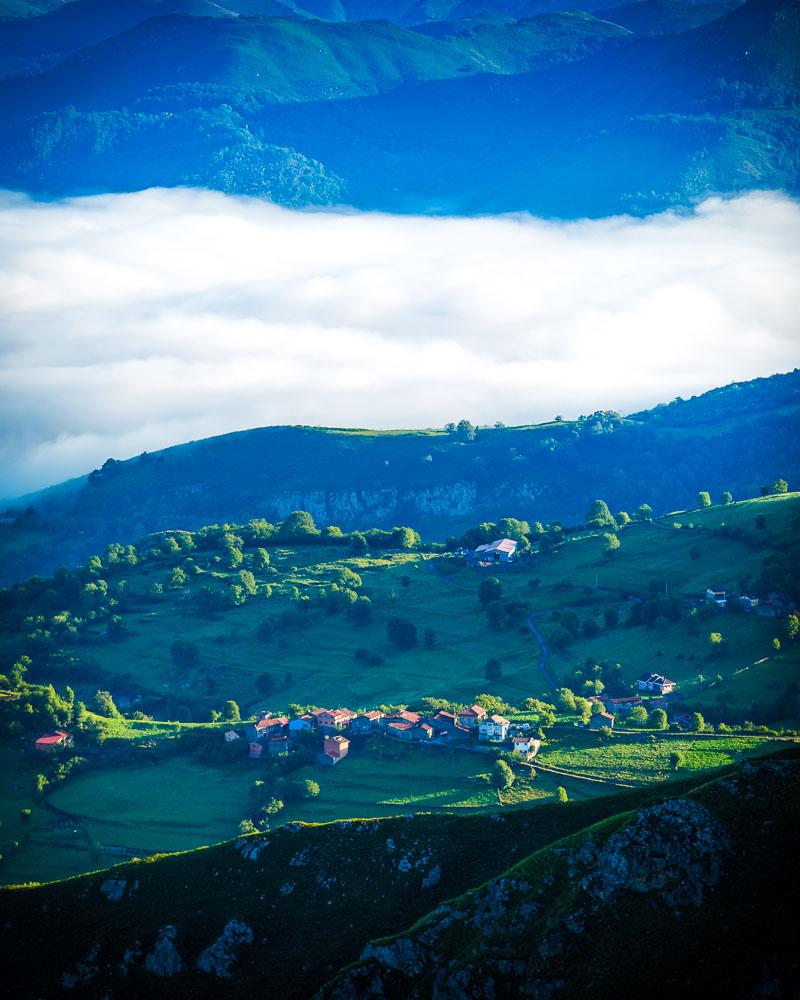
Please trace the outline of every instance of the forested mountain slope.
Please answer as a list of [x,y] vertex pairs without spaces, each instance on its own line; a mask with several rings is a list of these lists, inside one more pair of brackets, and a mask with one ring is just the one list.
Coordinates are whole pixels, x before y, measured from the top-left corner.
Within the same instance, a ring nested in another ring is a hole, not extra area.
[[12,509],[19,512],[32,505],[33,515],[1,527],[4,547],[3,577],[13,580],[85,558],[112,541],[132,541],[152,531],[261,517],[280,520],[296,508],[310,511],[320,525],[335,524],[343,528],[408,524],[432,539],[442,539],[482,521],[506,516],[579,522],[592,500],[602,495],[615,508],[633,509],[646,501],[658,512],[693,505],[698,489],[731,490],[737,497],[755,495],[780,474],[794,486],[800,478],[800,372],[796,372],[732,386],[624,418],[608,412],[535,426],[479,429],[477,434],[439,431],[374,432],[297,427],[264,428],[216,437],[119,462],[110,461],[89,476],[14,502]]
[[8,123],[0,138],[0,184],[53,194],[188,184],[268,197],[284,204],[342,204],[396,211],[467,213],[518,210],[568,217],[647,212],[690,203],[710,192],[776,188],[800,191],[800,126],[798,122],[798,5],[790,0],[750,0],[741,6],[648,2],[589,13],[553,13],[554,4],[491,3],[429,3],[396,7],[391,24],[387,4],[240,4],[209,10],[201,0],[130,0],[116,10],[99,3],[94,14],[79,0],[42,17],[7,23],[0,32],[0,62],[8,73],[26,73],[0,82],[0,108]]

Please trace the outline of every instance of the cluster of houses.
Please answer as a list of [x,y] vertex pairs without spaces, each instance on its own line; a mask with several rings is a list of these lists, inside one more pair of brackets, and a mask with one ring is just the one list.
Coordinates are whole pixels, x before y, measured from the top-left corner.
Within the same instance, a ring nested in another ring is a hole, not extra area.
[[791,614],[798,614],[798,608],[797,603],[785,593],[775,591],[768,594],[766,598],[761,598],[747,594],[729,594],[724,590],[708,587],[704,596],[706,603],[723,610],[735,603],[747,612],[754,612],[763,617],[777,619],[784,618]]
[[[250,758],[257,759],[286,752],[297,741],[315,733],[321,740],[321,749],[316,758],[321,767],[337,765],[349,753],[351,738],[378,735],[408,743],[433,744],[467,747],[475,743],[506,745],[526,757],[534,756],[538,751],[541,742],[530,735],[530,726],[526,724],[516,727],[513,733],[509,720],[497,714],[490,714],[482,706],[474,705],[457,712],[439,711],[430,715],[404,710],[385,713],[375,710],[358,714],[347,708],[314,710],[294,718],[275,716],[268,712],[260,712],[247,729]],[[240,738],[236,731],[230,730],[225,733],[225,740],[231,742]]]
[[[618,716],[625,717],[636,707],[643,706],[649,711],[659,708],[667,711],[670,706],[667,697],[676,690],[676,682],[661,674],[649,672],[642,675],[637,679],[637,689],[648,695],[646,700],[639,694],[621,697],[601,696],[591,696],[588,701],[602,705],[602,710],[592,715],[587,725],[589,729],[598,730],[605,728],[613,729]],[[682,717],[673,717],[672,721],[680,722]]]

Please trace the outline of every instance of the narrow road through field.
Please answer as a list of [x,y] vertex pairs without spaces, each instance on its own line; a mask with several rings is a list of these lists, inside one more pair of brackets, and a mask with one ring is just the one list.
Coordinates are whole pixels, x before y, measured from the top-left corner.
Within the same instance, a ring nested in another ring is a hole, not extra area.
[[[532,619],[546,612],[534,612],[524,620],[528,628],[536,641],[539,648],[539,654],[537,668],[549,689],[555,692],[558,688],[558,683],[549,666],[549,659],[550,655],[549,648],[543,636]],[[474,589],[458,581],[453,579],[441,571],[436,564],[436,560],[423,557],[428,569],[441,580],[463,591],[472,593]]]
[[549,666],[549,648],[543,636],[535,624],[533,618],[545,612],[538,612],[530,615],[526,620],[526,625],[533,635],[539,645],[540,653],[538,668],[545,682],[552,691],[556,691],[558,688],[557,680]]

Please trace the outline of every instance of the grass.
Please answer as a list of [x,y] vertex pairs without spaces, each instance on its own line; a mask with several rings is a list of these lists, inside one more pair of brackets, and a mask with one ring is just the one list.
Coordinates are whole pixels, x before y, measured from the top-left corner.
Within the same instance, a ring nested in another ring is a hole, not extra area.
[[666,780],[675,775],[668,758],[673,751],[683,753],[685,760],[680,771],[689,772],[700,771],[728,765],[744,757],[770,752],[780,745],[765,738],[736,736],[726,737],[656,737],[652,734],[616,735],[611,739],[604,741],[592,735],[577,732],[564,736],[555,736],[540,752],[541,764],[613,780],[648,783]]
[[[249,812],[249,792],[254,781],[264,776],[265,763],[244,761],[240,764],[213,765],[185,757],[171,757],[152,763],[85,770],[48,793],[49,812],[33,791],[37,761],[19,751],[4,764],[19,793],[4,805],[3,832],[21,837],[20,808],[33,806],[35,812],[24,828],[31,834],[0,870],[3,882],[50,880],[105,866],[133,857],[191,849],[236,836],[240,820]],[[463,814],[498,810],[498,798],[490,780],[493,757],[472,752],[429,750],[381,740],[355,752],[334,769],[303,768],[291,774],[292,782],[311,778],[322,787],[318,798],[288,804],[272,824],[294,821],[325,822],[357,816],[384,817],[421,812]],[[502,796],[503,807],[519,807],[553,800],[557,785],[566,785],[572,800],[590,798],[608,791],[598,785],[541,774],[533,782],[522,776]]]

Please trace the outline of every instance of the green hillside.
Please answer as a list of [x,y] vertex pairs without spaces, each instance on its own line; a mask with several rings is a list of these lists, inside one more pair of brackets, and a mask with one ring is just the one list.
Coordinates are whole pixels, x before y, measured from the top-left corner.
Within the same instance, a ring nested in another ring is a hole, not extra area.
[[[443,79],[482,72],[517,73],[587,54],[609,40],[626,36],[626,29],[584,14],[551,14],[517,24],[483,27],[464,37],[456,35],[438,39],[385,22],[332,23],[274,18],[211,18],[172,14],[151,19],[91,47],[38,76],[0,83],[0,105],[7,117],[33,114],[70,105],[84,111],[100,111],[128,105],[152,91],[177,87],[216,88],[221,92],[246,92],[253,101],[272,103],[337,100],[380,93],[404,82]],[[97,88],[97,79],[105,80],[102,90]]]
[[[407,549],[398,549],[392,533],[372,533],[373,550],[355,555],[348,537],[299,536],[300,543],[257,523],[195,533],[168,533],[136,546],[135,555],[118,556],[115,548],[74,573],[61,571],[54,580],[33,581],[5,591],[0,655],[7,666],[22,655],[32,657],[31,680],[70,684],[85,701],[99,686],[140,701],[142,708],[161,717],[203,721],[211,709],[230,697],[250,712],[268,698],[279,703],[349,704],[354,708],[410,702],[432,695],[466,703],[486,686],[484,671],[488,659],[500,659],[503,676],[495,682],[496,693],[513,704],[547,687],[552,674],[558,684],[581,687],[587,663],[620,664],[613,682],[627,688],[643,671],[658,670],[678,681],[685,700],[722,718],[740,720],[757,708],[763,722],[784,717],[776,707],[793,671],[792,645],[776,654],[771,641],[782,634],[782,623],[753,613],[715,612],[702,604],[707,587],[766,596],[771,590],[795,591],[800,494],[792,493],[666,516],[658,521],[631,524],[618,531],[619,547],[609,558],[603,531],[534,536],[532,555],[501,575],[503,618],[493,625],[477,599],[481,572],[450,556],[419,550],[419,540],[409,531]],[[418,645],[412,650],[395,649],[387,638],[387,623],[398,616],[415,624]],[[175,663],[171,648],[177,640],[194,645],[193,660]],[[547,646],[547,665],[542,673],[540,648],[526,623],[531,618]],[[757,700],[740,684],[743,670],[750,680],[765,675]],[[366,606],[363,620],[353,618],[356,598]],[[712,631],[723,637],[717,648],[708,643]]]
[[118,541],[130,542],[150,532],[262,517],[278,521],[297,508],[310,511],[320,525],[334,524],[346,531],[356,527],[410,525],[430,539],[443,540],[477,523],[508,516],[570,524],[579,523],[592,500],[602,495],[615,511],[648,502],[658,513],[692,504],[699,488],[751,497],[779,474],[795,485],[800,479],[800,373],[791,373],[729,386],[623,418],[610,410],[588,415],[576,421],[557,420],[535,426],[478,428],[476,434],[438,430],[392,432],[294,427],[263,428],[194,442],[124,461],[110,460],[86,477],[14,502],[10,510],[24,513],[15,524],[0,524],[0,581],[19,579],[80,561]]
[[[660,997],[675,977],[699,989],[714,974],[723,984],[758,977],[764,957],[773,957],[774,977],[785,982],[786,939],[795,931],[788,907],[793,889],[781,866],[796,825],[797,758],[795,754],[736,769],[708,784],[708,778],[684,779],[655,794],[648,789],[576,803],[470,818],[427,816],[290,827],[197,851],[140,862],[46,886],[4,890],[3,902],[9,948],[8,980],[23,978],[32,994],[46,998],[76,987],[88,998],[142,991],[151,996],[243,996],[268,977],[289,997],[308,998],[343,966],[363,957],[325,989],[324,996],[365,996],[365,971],[390,996],[429,996],[430,978],[443,960],[460,973],[470,958],[478,958],[505,995],[516,995],[520,953],[551,970],[568,960],[570,986],[592,976],[603,996],[611,990],[611,971],[629,958],[626,980],[632,990],[647,981],[649,991]],[[622,869],[619,883],[597,881],[607,858],[638,831],[648,831],[631,870]],[[675,943],[667,955],[636,945],[643,930]],[[366,939],[402,934],[417,961],[394,961],[391,954],[410,953],[392,938],[363,950]],[[659,876],[659,850],[676,859],[668,877]],[[760,905],[764,902],[757,928],[740,911]],[[575,936],[577,912],[593,933]],[[531,938],[555,943],[545,953],[530,945]],[[576,867],[586,882],[583,890],[567,874]],[[475,889],[455,905],[444,901]],[[434,935],[441,948],[427,950]],[[32,964],[32,951],[46,959]],[[696,960],[703,948],[711,960]],[[472,984],[468,996],[483,995]]]
[[[0,725],[8,751],[1,764],[5,782],[13,790],[0,837],[4,881],[61,877],[128,857],[193,847],[234,835],[240,822],[256,816],[271,797],[282,802],[270,824],[425,811],[465,813],[548,804],[562,785],[573,800],[584,800],[626,787],[669,782],[676,771],[702,771],[772,750],[777,733],[796,729],[800,650],[788,620],[710,607],[703,600],[707,587],[765,597],[774,590],[797,594],[799,493],[786,493],[692,510],[616,527],[619,546],[609,556],[607,529],[529,528],[529,551],[516,565],[498,569],[494,600],[482,605],[479,588],[491,575],[438,546],[424,546],[412,530],[318,534],[306,514],[275,527],[262,521],[152,536],[133,547],[115,546],[83,567],[0,591],[0,658],[7,692],[0,701]],[[533,778],[523,769],[500,798],[492,783],[494,756],[460,751],[430,752],[382,740],[358,746],[345,766],[321,774],[310,756],[293,754],[277,769],[248,761],[246,743],[224,748],[218,714],[232,698],[245,720],[261,708],[291,714],[306,704],[362,710],[399,704],[430,712],[441,706],[470,704],[487,691],[515,722],[543,723],[532,697],[555,704]],[[652,671],[664,673],[679,685],[670,699],[669,720],[701,713],[700,732],[619,718],[611,742],[580,727],[582,710],[555,690],[568,687],[576,696],[628,697],[635,692],[635,678]],[[50,762],[31,759],[31,739],[58,722],[79,725],[77,749]],[[513,523],[476,528],[463,540],[468,544],[521,526]],[[393,642],[390,623],[399,619],[415,631],[410,649]],[[96,691],[107,691],[128,719],[97,707]],[[285,796],[308,779],[321,787],[319,797]]]

